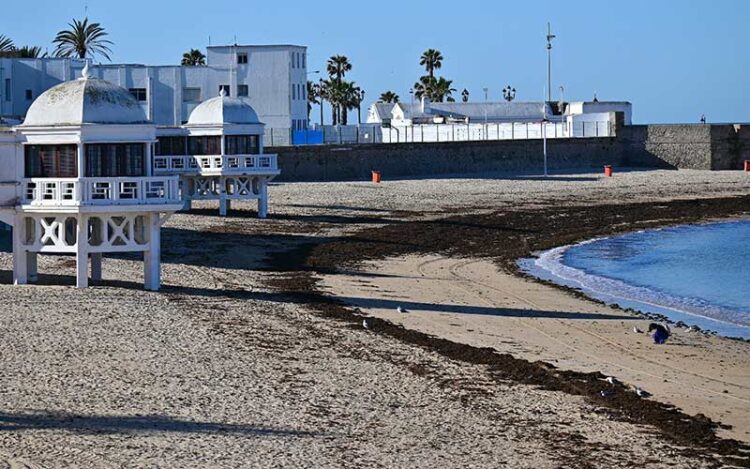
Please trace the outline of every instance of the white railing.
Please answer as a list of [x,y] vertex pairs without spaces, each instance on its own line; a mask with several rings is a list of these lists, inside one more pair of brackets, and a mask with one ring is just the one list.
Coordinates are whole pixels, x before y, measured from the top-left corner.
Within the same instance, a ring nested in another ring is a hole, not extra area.
[[164,204],[177,204],[181,201],[178,186],[178,176],[162,176],[160,177],[138,177],[68,178],[41,178],[21,179],[22,189],[21,201],[22,205],[43,206],[117,205]]
[[187,155],[153,156],[153,169],[155,174],[178,174],[182,173],[211,174],[256,173],[278,172],[277,154],[261,154],[259,155]]

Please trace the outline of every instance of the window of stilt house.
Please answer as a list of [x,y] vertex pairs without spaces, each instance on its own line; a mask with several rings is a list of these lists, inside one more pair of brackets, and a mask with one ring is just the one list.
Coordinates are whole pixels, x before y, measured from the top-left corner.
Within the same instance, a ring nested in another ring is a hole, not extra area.
[[24,149],[25,151],[25,177],[30,178],[73,178],[77,177],[77,145],[26,145]]
[[191,136],[188,140],[188,151],[190,155],[221,155],[221,136]]
[[228,155],[259,154],[259,139],[257,135],[230,135],[225,137],[226,153]]
[[145,176],[145,144],[141,143],[117,143],[115,144],[89,144],[85,145],[86,157],[86,177],[134,177]]

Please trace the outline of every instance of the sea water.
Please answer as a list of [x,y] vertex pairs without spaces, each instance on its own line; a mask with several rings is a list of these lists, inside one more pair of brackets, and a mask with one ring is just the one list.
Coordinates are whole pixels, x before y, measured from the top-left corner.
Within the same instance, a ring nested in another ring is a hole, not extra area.
[[672,319],[715,331],[723,335],[750,339],[750,220],[736,221],[647,230],[622,235],[596,239],[543,252],[537,258],[521,260],[522,268],[533,275],[582,290],[589,295],[607,302],[648,312],[663,314]]

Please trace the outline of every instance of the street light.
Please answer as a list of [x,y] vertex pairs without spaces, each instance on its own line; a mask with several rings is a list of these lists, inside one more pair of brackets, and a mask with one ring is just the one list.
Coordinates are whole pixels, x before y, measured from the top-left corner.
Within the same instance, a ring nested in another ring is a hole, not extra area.
[[509,84],[507,87],[502,90],[504,98],[506,101],[510,102],[514,100],[516,95],[516,89],[511,87]]
[[318,90],[320,110],[320,123],[321,129],[324,125],[324,113],[323,104],[324,98],[323,100],[324,81],[321,77],[319,80],[318,86]]
[[365,95],[365,91],[364,90],[360,90],[358,98],[358,124],[362,125],[361,124],[361,104],[364,99]]
[[557,37],[551,33],[551,26],[548,21],[548,32],[546,37],[547,41],[548,63],[548,75],[547,94],[548,92],[547,101],[551,103],[551,58],[552,40]]

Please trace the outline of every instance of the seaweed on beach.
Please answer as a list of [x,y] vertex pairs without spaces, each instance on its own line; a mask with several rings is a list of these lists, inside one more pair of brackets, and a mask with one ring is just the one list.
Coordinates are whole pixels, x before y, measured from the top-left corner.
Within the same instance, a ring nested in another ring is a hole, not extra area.
[[[424,220],[415,217],[397,222],[382,219],[382,225],[361,230],[354,235],[313,241],[273,255],[270,265],[281,274],[269,281],[269,286],[306,305],[319,316],[355,325],[361,324],[364,317],[356,310],[325,295],[318,289],[316,274],[335,271],[365,261],[416,253],[438,253],[451,256],[492,258],[508,272],[517,273],[516,260],[534,252],[595,237],[640,229],[703,221],[713,218],[750,214],[750,196],[709,199],[681,200],[657,204],[641,203],[595,206],[562,206],[503,210],[489,213],[452,215],[444,218]],[[373,332],[395,338],[405,343],[431,350],[453,360],[486,366],[491,376],[501,383],[519,383],[585,397],[601,412],[613,419],[654,427],[660,436],[683,448],[683,454],[717,464],[750,466],[750,446],[738,441],[718,437],[715,432],[722,425],[703,415],[688,415],[674,407],[654,400],[642,399],[622,385],[612,387],[602,381],[603,374],[561,370],[548,363],[520,359],[493,349],[471,346],[408,329],[383,319],[367,317],[368,325]],[[429,370],[419,369],[415,373],[429,376]],[[604,398],[601,393],[605,388],[613,392]]]

